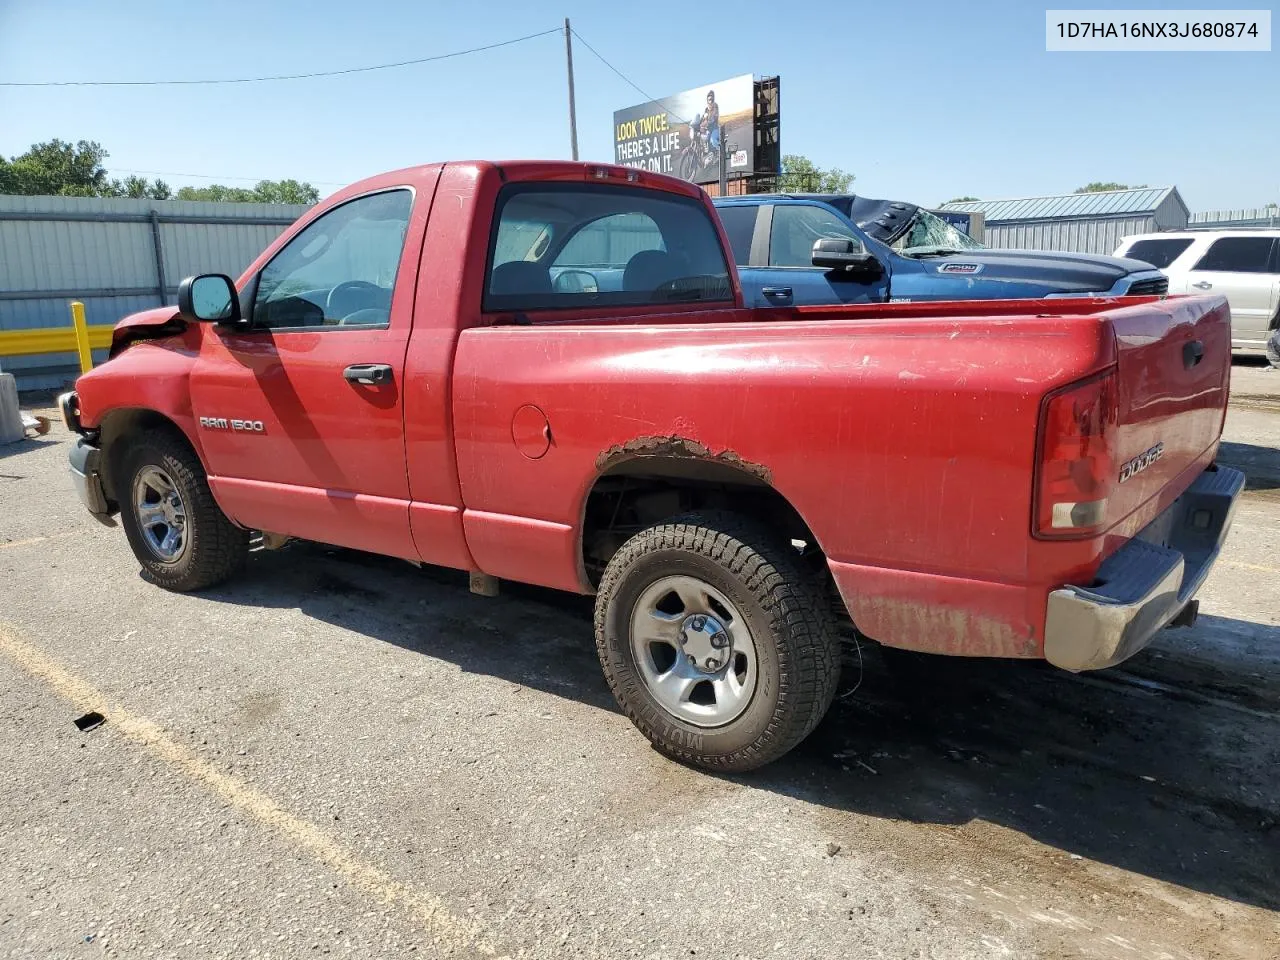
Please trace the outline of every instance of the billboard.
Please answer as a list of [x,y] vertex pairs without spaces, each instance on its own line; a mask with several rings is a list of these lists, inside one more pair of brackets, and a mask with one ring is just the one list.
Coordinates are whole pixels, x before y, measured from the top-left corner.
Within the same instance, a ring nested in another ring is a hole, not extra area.
[[673,175],[702,185],[719,180],[719,143],[723,139],[726,155],[726,173],[730,178],[753,173],[755,169],[755,141],[756,85],[752,74],[746,74],[617,111],[614,115],[615,162],[621,165]]

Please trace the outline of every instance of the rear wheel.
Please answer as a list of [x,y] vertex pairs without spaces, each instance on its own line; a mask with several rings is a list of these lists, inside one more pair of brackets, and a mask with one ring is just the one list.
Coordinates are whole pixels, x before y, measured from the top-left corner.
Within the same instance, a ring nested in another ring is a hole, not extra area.
[[793,550],[740,516],[712,513],[688,516],[644,530],[629,540],[610,561],[600,584],[595,615],[597,648],[605,675],[621,708],[659,751],[676,760],[720,771],[747,771],[769,763],[793,748],[817,725],[832,702],[839,673],[839,642],[829,609]]
[[167,431],[150,431],[131,443],[121,461],[115,479],[115,492],[121,508],[121,519],[132,550],[150,578],[163,587],[177,591],[191,591],[211,586],[238,572],[247,558],[249,533],[230,522],[214,501],[202,464],[185,440]]
[[1273,369],[1280,369],[1280,329],[1274,329],[1268,336],[1266,343],[1266,355],[1270,364]]

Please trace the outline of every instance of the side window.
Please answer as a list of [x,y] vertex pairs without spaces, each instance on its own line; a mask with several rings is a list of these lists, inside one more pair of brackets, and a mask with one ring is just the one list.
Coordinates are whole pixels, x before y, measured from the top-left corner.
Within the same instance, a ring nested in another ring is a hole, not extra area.
[[827,238],[846,238],[861,241],[853,231],[833,212],[821,206],[810,204],[780,204],[774,208],[770,244],[770,265],[788,267],[810,267],[812,263],[812,247],[817,240]]
[[1145,239],[1136,241],[1123,252],[1122,256],[1148,263],[1157,268],[1163,269],[1168,267],[1193,243],[1192,238],[1167,238],[1165,239]]
[[629,306],[698,301],[720,302],[733,299],[728,270],[717,232],[705,206],[694,199],[657,190],[589,183],[514,184],[504,187],[499,196],[482,308],[490,312],[580,308],[584,306]]
[[326,212],[296,235],[261,271],[254,296],[252,319],[254,327],[275,329],[348,327],[371,328],[388,326],[391,301],[413,200],[412,191],[400,189],[358,198]]
[[741,267],[749,264],[752,242],[759,206],[755,204],[735,204],[716,208],[728,237],[735,263]]
[[1273,239],[1269,237],[1226,237],[1215,240],[1192,269],[1197,270],[1248,273],[1268,273]]
[[620,213],[601,218],[582,227],[567,242],[551,264],[553,270],[558,267],[587,269],[596,268],[624,269],[631,257],[640,252],[650,250],[665,251],[662,234],[655,222],[644,213]]

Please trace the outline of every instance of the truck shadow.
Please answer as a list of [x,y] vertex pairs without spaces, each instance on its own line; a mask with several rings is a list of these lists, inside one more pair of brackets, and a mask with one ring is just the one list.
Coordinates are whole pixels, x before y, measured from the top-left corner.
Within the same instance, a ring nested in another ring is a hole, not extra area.
[[1265,490],[1280,487],[1280,452],[1274,448],[1248,443],[1224,441],[1220,444],[1218,461],[1241,470],[1246,474],[1246,490]]
[[[839,702],[811,737],[782,761],[748,776],[724,778],[814,804],[831,839],[848,847],[860,841],[854,815],[953,826],[982,821],[1014,830],[1063,852],[1242,903],[1280,910],[1280,798],[1275,787],[1280,761],[1280,658],[1280,627],[1204,616],[1196,627],[1179,632],[1114,672],[1076,677],[1040,664],[951,660],[891,669],[876,645],[865,645],[861,667],[846,668],[846,688],[862,676],[857,695]],[[256,551],[248,577],[205,596],[226,603],[295,608],[312,617],[480,673],[615,712],[592,644],[591,599],[505,583],[498,600],[470,596],[464,574],[315,545],[297,543],[279,552]],[[1213,650],[1208,659],[1183,653],[1200,648]]]
[[42,437],[27,437],[8,443],[0,444],[0,460],[20,454],[33,452],[39,448],[57,444],[57,439]]

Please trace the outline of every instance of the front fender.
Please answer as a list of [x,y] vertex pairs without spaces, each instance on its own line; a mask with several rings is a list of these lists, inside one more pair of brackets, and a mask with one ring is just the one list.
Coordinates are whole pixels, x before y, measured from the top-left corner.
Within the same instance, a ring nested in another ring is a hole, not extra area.
[[204,456],[191,402],[190,378],[198,353],[199,328],[190,328],[180,335],[163,340],[134,343],[106,363],[79,377],[76,382],[81,426],[87,431],[100,430],[112,414],[122,411],[147,411],[161,416],[172,422],[184,435],[203,462]]

